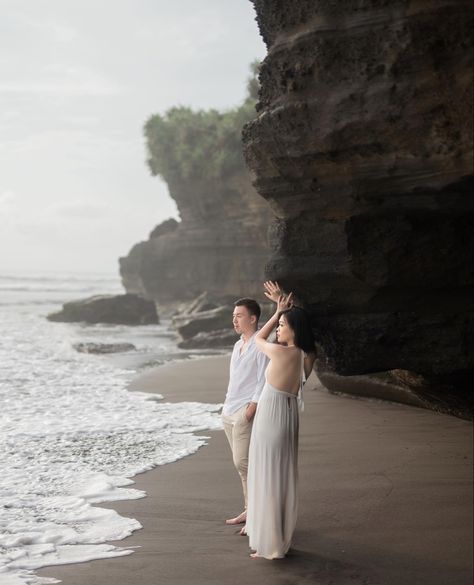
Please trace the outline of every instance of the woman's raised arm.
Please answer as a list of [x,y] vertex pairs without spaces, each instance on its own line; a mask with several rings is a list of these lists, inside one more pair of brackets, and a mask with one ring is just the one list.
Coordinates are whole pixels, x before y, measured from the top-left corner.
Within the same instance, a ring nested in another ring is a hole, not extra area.
[[293,295],[291,292],[288,296],[284,295],[280,295],[278,299],[276,311],[265,324],[261,329],[256,332],[255,336],[255,340],[258,348],[270,358],[274,355],[274,353],[280,349],[278,345],[268,342],[267,340],[272,331],[277,327],[279,318],[280,312],[290,308],[293,304]]

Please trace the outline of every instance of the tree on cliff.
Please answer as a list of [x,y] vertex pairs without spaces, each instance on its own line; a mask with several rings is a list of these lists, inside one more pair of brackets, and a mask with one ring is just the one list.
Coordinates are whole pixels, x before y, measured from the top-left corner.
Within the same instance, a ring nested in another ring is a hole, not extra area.
[[228,177],[245,169],[242,151],[241,132],[243,125],[255,116],[255,107],[258,91],[258,61],[251,64],[251,76],[248,81],[247,90],[248,94],[241,106],[225,112],[220,112],[214,109],[195,111],[188,107],[172,107],[164,115],[156,114],[151,116],[144,126],[148,156],[147,162],[152,174],[159,175],[167,182],[173,182],[177,180],[200,179],[212,180]]

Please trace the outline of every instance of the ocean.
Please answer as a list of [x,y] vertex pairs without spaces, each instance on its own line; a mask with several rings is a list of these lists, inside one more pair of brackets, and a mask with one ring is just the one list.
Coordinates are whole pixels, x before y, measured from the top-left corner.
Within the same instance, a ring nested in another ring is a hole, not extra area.
[[[45,315],[59,309],[64,302],[97,294],[124,292],[117,277],[97,275],[58,274],[18,275],[0,274],[0,585],[37,585],[59,581],[39,578],[34,571],[40,567],[131,554],[134,550],[110,545],[106,541],[123,539],[142,526],[135,519],[122,517],[114,511],[91,505],[107,501],[145,497],[144,493],[133,488],[133,476],[157,466],[172,462],[193,453],[206,443],[206,437],[195,432],[221,428],[218,412],[221,405],[196,403],[167,404],[160,395],[127,391],[127,384],[137,373],[173,360],[188,359],[204,354],[177,349],[177,335],[169,327],[169,322],[147,326],[90,325],[48,322]],[[82,343],[133,343],[137,350],[118,354],[93,355],[76,351],[73,344]]]

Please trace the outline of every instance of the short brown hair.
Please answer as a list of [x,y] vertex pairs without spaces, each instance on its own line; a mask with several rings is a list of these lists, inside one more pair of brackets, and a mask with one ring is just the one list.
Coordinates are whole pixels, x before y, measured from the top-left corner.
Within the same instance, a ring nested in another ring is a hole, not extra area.
[[248,310],[250,314],[255,316],[258,323],[261,313],[261,309],[259,304],[255,300],[248,298],[241,298],[234,302],[234,307],[241,306],[245,306]]

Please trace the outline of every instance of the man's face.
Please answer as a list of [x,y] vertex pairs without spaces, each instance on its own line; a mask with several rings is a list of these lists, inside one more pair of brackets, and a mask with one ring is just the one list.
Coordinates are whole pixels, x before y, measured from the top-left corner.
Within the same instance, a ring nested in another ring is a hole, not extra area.
[[249,310],[244,306],[235,306],[233,313],[233,323],[234,329],[239,335],[244,334],[255,331],[256,320],[256,316],[250,314]]

